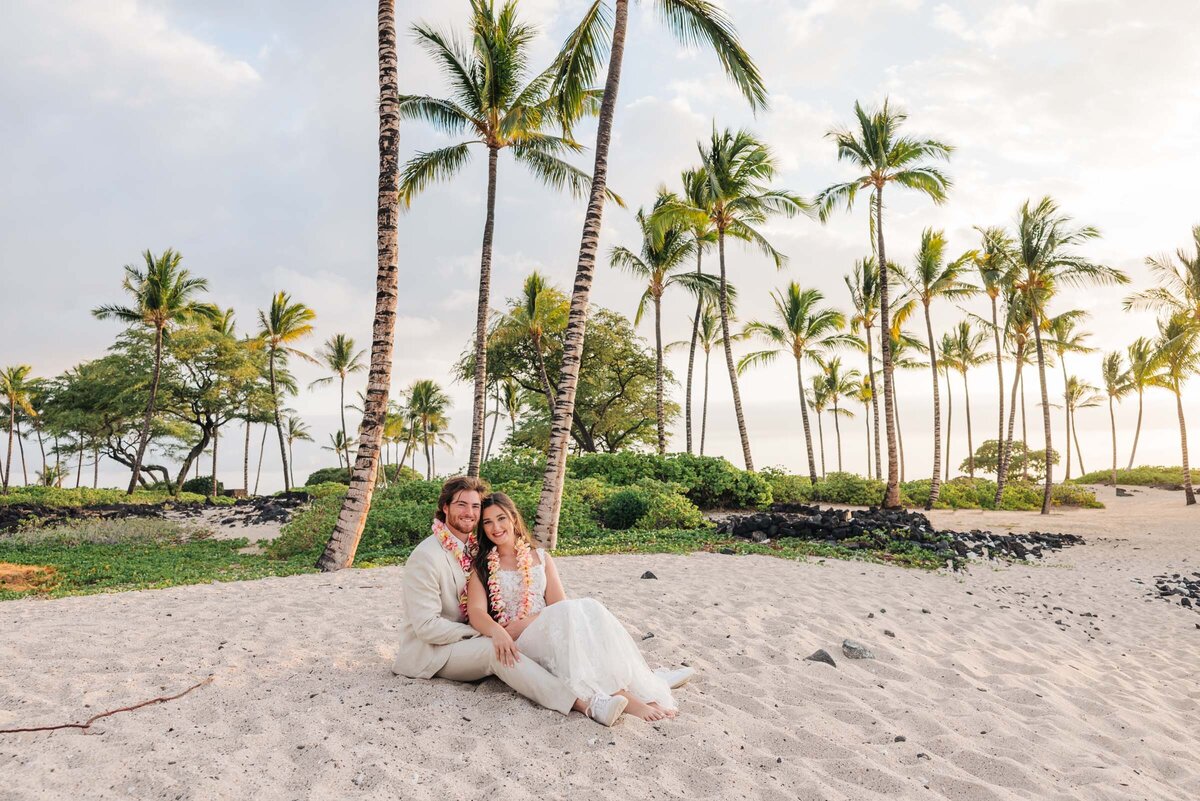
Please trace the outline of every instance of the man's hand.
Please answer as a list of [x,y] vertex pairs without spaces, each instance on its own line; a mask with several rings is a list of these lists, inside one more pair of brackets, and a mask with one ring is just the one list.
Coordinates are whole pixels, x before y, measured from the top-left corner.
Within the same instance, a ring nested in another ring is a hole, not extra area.
[[520,656],[517,648],[512,637],[507,630],[502,629],[493,636],[493,645],[499,662],[507,667],[511,667],[515,665]]

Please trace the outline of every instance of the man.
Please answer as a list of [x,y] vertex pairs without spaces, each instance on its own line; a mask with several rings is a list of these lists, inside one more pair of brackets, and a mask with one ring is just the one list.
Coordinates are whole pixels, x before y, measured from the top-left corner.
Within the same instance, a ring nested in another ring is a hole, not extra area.
[[519,656],[511,667],[499,661],[491,640],[482,636],[466,622],[465,593],[485,485],[478,478],[454,477],[444,483],[439,499],[433,534],[422,541],[407,560],[403,584],[405,618],[400,627],[400,648],[392,671],[413,678],[438,677],[458,681],[474,681],[493,674],[528,699],[565,715],[574,710],[585,714],[605,726],[612,726],[619,718],[628,702],[621,696],[603,696],[589,703],[576,697],[564,683],[528,657]]

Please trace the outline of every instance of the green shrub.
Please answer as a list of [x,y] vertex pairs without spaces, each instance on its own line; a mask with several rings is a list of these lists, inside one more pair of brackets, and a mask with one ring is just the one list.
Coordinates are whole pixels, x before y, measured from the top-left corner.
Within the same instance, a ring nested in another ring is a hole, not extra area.
[[[207,501],[204,495],[182,491],[177,498],[165,490],[149,490],[139,489],[129,496],[124,490],[108,488],[96,489],[82,487],[77,489],[53,487],[30,486],[26,487],[10,487],[8,495],[0,495],[0,505],[15,504],[32,504],[58,508],[77,507],[118,504],[158,505],[168,503],[175,505],[203,504]],[[218,497],[215,501],[219,504],[232,504],[234,499]]]
[[[1117,484],[1122,485],[1144,486],[1174,490],[1183,489],[1183,472],[1181,466],[1172,467],[1166,466],[1139,466],[1129,470],[1117,469]],[[1112,470],[1090,472],[1071,481],[1076,484],[1094,484],[1111,485]]]
[[622,530],[633,528],[636,523],[649,511],[650,505],[649,493],[641,487],[627,487],[616,491],[608,498],[604,506],[602,520],[603,524],[609,529]]
[[[578,483],[568,479],[564,487],[564,492],[560,509],[559,527],[560,535],[571,532],[580,536],[588,536],[596,532],[599,527],[598,520],[593,503],[580,493]],[[527,526],[532,530],[536,517],[536,511],[541,493],[541,483],[518,483],[514,482],[494,486],[492,490],[503,492],[510,496],[520,512]],[[593,484],[588,491],[596,490]]]
[[331,495],[344,496],[347,490],[347,485],[336,482],[324,482],[316,484],[307,485],[299,490],[305,492],[311,499],[323,498]]
[[1097,499],[1094,492],[1087,487],[1068,483],[1055,485],[1052,489],[1051,499],[1052,505],[1085,508],[1104,508],[1104,504]]
[[640,530],[665,530],[669,529],[686,530],[706,528],[711,526],[702,513],[682,492],[681,485],[667,485],[654,482],[657,486],[650,486],[650,482],[642,482],[640,488],[646,490],[648,501],[647,509],[636,521],[633,527]]
[[[933,507],[939,509],[993,509],[996,484],[992,480],[960,476],[941,484],[938,501]],[[931,488],[931,481],[926,478],[903,483],[901,492],[913,506],[923,508],[928,500]]]
[[294,515],[282,528],[280,536],[264,545],[264,552],[273,559],[285,559],[304,553],[312,553],[314,559],[321,548],[323,548],[334,528],[341,506],[341,498],[333,494],[317,499]]
[[[886,482],[843,472],[832,472],[810,489],[810,494],[813,501],[854,505],[877,506],[882,504],[886,489]],[[911,501],[905,497],[902,490],[901,504],[911,505]]]
[[806,504],[811,502],[812,483],[807,476],[788,474],[782,467],[770,467],[763,470],[760,475],[767,481],[771,489],[773,503],[796,504]]
[[[310,474],[305,482],[305,486],[334,482],[348,486],[350,479],[350,469],[346,467],[332,467],[319,469]],[[396,483],[422,479],[422,474],[408,466],[391,464],[385,466],[388,483]],[[377,480],[377,484],[382,484],[382,476]]]
[[[202,476],[185,481],[181,486],[182,492],[193,493],[205,496],[210,495],[211,480],[211,476]],[[217,495],[221,494],[224,490],[224,484],[218,480],[217,485]]]
[[738,469],[723,458],[675,454],[664,456],[631,452],[581,454],[568,460],[569,475],[579,478],[596,477],[614,486],[629,486],[645,479],[676,483],[684,486],[689,499],[699,508],[763,508],[772,502],[771,486],[763,476]]
[[543,453],[532,448],[516,447],[506,450],[501,454],[482,463],[480,469],[480,477],[491,484],[496,485],[515,482],[528,483],[541,483],[545,468],[545,457]]

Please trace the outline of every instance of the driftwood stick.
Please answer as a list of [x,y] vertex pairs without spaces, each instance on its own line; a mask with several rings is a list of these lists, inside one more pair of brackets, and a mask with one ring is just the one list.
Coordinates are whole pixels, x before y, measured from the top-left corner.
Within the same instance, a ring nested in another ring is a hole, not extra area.
[[103,712],[93,716],[83,723],[71,723],[47,726],[5,729],[0,729],[0,734],[46,731],[74,728],[86,730],[97,720],[119,713],[133,711],[140,708],[177,699],[213,681],[214,676],[210,676],[175,695],[155,698],[137,704]]

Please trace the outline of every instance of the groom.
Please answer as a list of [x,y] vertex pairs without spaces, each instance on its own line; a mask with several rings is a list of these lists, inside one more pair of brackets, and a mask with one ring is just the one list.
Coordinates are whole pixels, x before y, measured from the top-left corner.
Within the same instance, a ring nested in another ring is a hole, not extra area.
[[626,700],[618,696],[593,699],[591,704],[577,698],[565,684],[528,657],[519,656],[511,667],[498,660],[492,641],[466,623],[465,598],[470,562],[475,550],[475,532],[486,487],[478,478],[459,476],[446,481],[440,493],[433,534],[422,541],[407,560],[403,582],[404,619],[400,628],[400,648],[392,671],[411,678],[438,677],[458,681],[475,681],[493,674],[516,691],[544,707],[566,714],[576,709],[608,727],[614,724],[622,713]]

